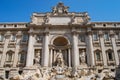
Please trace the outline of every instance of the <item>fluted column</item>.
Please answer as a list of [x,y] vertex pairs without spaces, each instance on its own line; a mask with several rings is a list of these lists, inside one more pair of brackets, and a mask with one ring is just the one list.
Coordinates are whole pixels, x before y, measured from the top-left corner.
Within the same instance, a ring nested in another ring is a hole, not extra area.
[[49,63],[49,33],[45,33],[44,38],[43,53],[43,65],[44,67],[48,67]]
[[72,37],[73,40],[72,45],[72,56],[73,58],[72,61],[73,59],[72,63],[73,67],[75,67],[79,66],[79,57],[78,44],[78,34],[75,32],[73,32],[73,37],[72,35],[73,39]]
[[104,44],[105,46],[104,42],[103,33],[101,32],[99,32],[100,39],[100,43],[102,51],[102,54],[104,66],[107,66],[107,57],[105,52],[105,48]]
[[27,55],[26,66],[28,67],[33,65],[34,53],[33,45],[34,43],[34,34],[31,32],[29,32],[29,36],[28,47]]
[[116,42],[115,41],[115,37],[114,32],[112,35],[111,33],[111,37],[112,45],[114,53],[116,64],[117,65],[119,65],[119,57],[117,51]]

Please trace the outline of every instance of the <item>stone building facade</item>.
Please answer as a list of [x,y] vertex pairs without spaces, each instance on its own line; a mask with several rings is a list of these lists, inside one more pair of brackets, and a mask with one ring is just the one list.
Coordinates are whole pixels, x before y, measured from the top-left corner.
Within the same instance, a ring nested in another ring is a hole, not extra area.
[[120,22],[90,22],[90,18],[87,12],[82,12],[78,13],[72,12],[68,12],[69,7],[63,5],[65,4],[62,3],[58,3],[57,6],[53,7],[52,12],[44,13],[33,13],[32,17],[31,18],[31,22],[27,23],[21,23],[23,22],[15,23],[0,23],[0,80],[114,80],[115,76],[119,76],[120,75],[115,73],[118,71],[119,74],[119,69],[120,68],[118,68],[120,60]]

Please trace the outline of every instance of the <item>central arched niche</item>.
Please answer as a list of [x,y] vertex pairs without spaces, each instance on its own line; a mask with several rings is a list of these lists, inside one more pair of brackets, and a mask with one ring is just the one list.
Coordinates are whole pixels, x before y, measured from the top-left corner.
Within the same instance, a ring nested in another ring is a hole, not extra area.
[[56,46],[63,46],[68,45],[68,40],[66,38],[62,37],[56,37],[58,38],[54,39],[53,44]]

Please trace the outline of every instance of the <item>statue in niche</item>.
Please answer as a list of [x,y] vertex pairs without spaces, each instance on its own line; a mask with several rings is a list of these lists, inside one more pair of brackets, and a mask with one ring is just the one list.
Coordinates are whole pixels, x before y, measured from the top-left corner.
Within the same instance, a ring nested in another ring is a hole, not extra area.
[[34,61],[35,65],[40,65],[40,50],[38,50],[35,54],[35,56]]
[[59,52],[57,54],[56,61],[56,65],[59,67],[64,67],[64,62],[63,55],[61,50],[59,50]]
[[39,34],[38,36],[37,34],[36,39],[38,43],[42,42],[42,38]]
[[81,52],[79,58],[80,56],[80,62],[82,65],[86,64],[86,61],[85,50],[81,50],[83,51]]

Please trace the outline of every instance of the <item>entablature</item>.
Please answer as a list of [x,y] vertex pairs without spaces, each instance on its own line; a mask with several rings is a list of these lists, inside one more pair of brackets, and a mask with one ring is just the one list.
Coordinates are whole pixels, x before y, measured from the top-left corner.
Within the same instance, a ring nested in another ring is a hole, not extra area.
[[91,22],[91,24],[93,27],[94,28],[109,28],[107,29],[112,28],[118,28],[116,29],[120,28],[120,22]]

